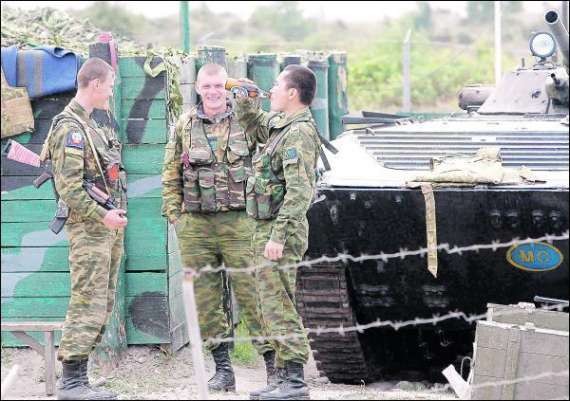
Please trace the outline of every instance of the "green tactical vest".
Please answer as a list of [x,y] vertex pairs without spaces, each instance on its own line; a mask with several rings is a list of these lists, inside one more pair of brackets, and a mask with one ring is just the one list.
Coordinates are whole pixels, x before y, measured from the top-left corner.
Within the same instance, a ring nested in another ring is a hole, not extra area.
[[[246,210],[248,215],[253,218],[261,220],[268,220],[276,218],[283,203],[286,191],[286,184],[284,180],[278,176],[279,171],[274,171],[271,161],[278,147],[285,138],[286,134],[291,130],[292,123],[284,128],[284,130],[269,140],[263,150],[256,154],[252,160],[254,172],[254,175],[247,179],[246,192]],[[316,125],[312,119],[301,119],[294,122],[309,122],[316,127]]]
[[206,134],[203,120],[199,118],[191,118],[190,135],[183,135],[182,143],[183,147],[182,161],[183,175],[183,212],[202,213],[214,213],[222,211],[245,209],[245,185],[247,178],[251,173],[251,158],[246,137],[244,131],[239,125],[236,119],[230,117],[230,131],[223,161],[218,161],[210,146]]
[[[117,207],[127,210],[127,175],[122,163],[121,154],[122,145],[114,135],[110,138],[103,132],[103,128],[94,129],[88,123],[84,121],[75,113],[67,107],[53,119],[48,135],[45,142],[45,146],[50,146],[49,141],[51,134],[61,122],[70,121],[81,127],[86,134],[90,136],[100,161],[104,176],[103,178],[94,160],[85,160],[85,164],[84,179],[95,183],[97,187],[112,196]],[[71,215],[67,222],[72,222],[82,220]],[[85,148],[91,149],[88,141],[86,137],[85,142]],[[50,158],[51,154],[46,157]]]

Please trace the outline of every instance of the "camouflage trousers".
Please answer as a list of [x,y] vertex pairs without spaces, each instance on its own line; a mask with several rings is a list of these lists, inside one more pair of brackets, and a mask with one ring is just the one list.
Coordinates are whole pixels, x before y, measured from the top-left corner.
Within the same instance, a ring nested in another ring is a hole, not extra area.
[[[191,267],[199,271],[206,266],[217,267],[223,265],[229,268],[247,268],[252,264],[251,243],[253,223],[243,211],[229,211],[213,214],[183,213],[175,226],[184,266]],[[201,335],[204,340],[211,338],[227,338],[231,336],[231,329],[227,311],[224,306],[224,289],[223,274],[219,273],[202,273],[194,281]],[[231,288],[236,298],[240,313],[246,324],[252,337],[262,336],[259,312],[257,308],[253,273],[229,273]],[[270,343],[253,341],[255,348],[261,354],[272,350]],[[219,343],[212,344],[206,341],[206,346],[210,351],[218,347]]]
[[296,269],[284,270],[278,269],[278,266],[295,264],[301,261],[307,249],[308,239],[308,224],[306,220],[291,228],[287,237],[282,258],[277,262],[271,262],[263,256],[265,247],[271,236],[272,226],[272,221],[262,220],[255,220],[256,226],[253,238],[254,264],[263,268],[256,270],[256,289],[258,294],[262,325],[266,336],[285,336],[292,335],[296,337],[283,340],[271,340],[271,344],[276,351],[276,366],[282,368],[285,361],[291,361],[303,364],[307,362],[309,350],[308,339],[300,316],[297,311],[295,301]]
[[124,229],[110,230],[101,223],[97,222],[67,223],[65,227],[69,242],[69,261],[71,285],[71,295],[58,352],[58,360],[79,360],[88,358],[89,354],[95,345],[101,341],[105,326],[112,312],[115,299],[116,289],[123,251]]

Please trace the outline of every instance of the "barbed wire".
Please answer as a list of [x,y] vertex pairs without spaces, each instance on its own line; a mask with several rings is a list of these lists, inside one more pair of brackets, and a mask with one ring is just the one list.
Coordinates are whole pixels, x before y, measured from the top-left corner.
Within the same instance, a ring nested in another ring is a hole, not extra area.
[[[223,272],[232,273],[254,273],[255,271],[267,268],[276,268],[285,271],[326,263],[345,262],[353,262],[358,263],[373,260],[380,260],[387,263],[390,259],[404,259],[411,256],[417,256],[424,257],[432,249],[427,247],[423,247],[412,251],[402,248],[398,252],[390,253],[379,252],[379,254],[355,256],[348,254],[339,254],[335,257],[325,256],[292,264],[286,264],[277,266],[275,262],[268,262],[262,265],[243,268],[237,268],[221,266],[217,267],[207,266],[198,270],[186,267],[184,270],[188,271],[196,277],[206,273],[218,273]],[[545,241],[551,244],[555,241],[566,240],[570,239],[570,233],[568,230],[560,235],[554,235],[546,234],[541,237],[523,239],[515,238],[506,242],[501,242],[496,240],[486,244],[477,244],[460,247],[456,245],[452,247],[447,243],[438,244],[436,251],[443,251],[450,255],[457,254],[461,255],[464,252],[478,252],[481,250],[491,250],[495,253],[498,249],[509,248],[515,245],[529,244],[531,243]]]
[[[311,333],[318,335],[326,333],[337,333],[341,335],[352,332],[357,332],[362,333],[367,329],[385,326],[394,328],[396,330],[408,326],[414,326],[424,324],[431,324],[436,325],[443,321],[453,319],[462,319],[470,323],[481,320],[489,316],[488,312],[482,314],[469,316],[463,312],[452,312],[442,316],[435,316],[431,318],[416,318],[412,320],[400,322],[386,321],[382,321],[378,320],[369,324],[346,327],[341,326],[333,328],[328,328],[318,327],[315,329],[305,329],[304,334],[297,334],[273,336],[259,336],[253,337],[239,336],[223,338],[209,338],[205,340],[205,344],[217,344],[227,342],[276,340],[281,341],[303,337]],[[546,378],[569,376],[569,370],[551,371],[544,372],[530,376],[526,376],[505,380],[495,380],[469,385],[469,391],[471,392],[476,389],[495,387],[499,387],[535,381]],[[524,313],[526,311],[522,308],[492,312],[494,317]],[[451,384],[445,384],[443,387],[427,391],[423,394],[436,393],[453,390]],[[563,306],[561,303],[540,308],[540,310],[560,310]],[[568,399],[568,395],[555,398],[551,400],[559,400]]]
[[535,381],[548,377],[561,377],[569,375],[569,369],[561,371],[555,372],[544,372],[536,375],[523,377],[514,379],[497,381],[491,382],[486,382],[478,384],[470,385],[471,389],[491,387],[499,386],[516,384],[524,382]]
[[[393,321],[389,320],[383,321],[379,319],[373,322],[366,324],[358,324],[346,327],[342,325],[335,327],[327,327],[317,326],[317,328],[305,328],[304,333],[296,333],[284,335],[262,336],[232,336],[223,338],[215,337],[210,337],[202,341],[206,344],[217,344],[235,342],[262,342],[265,340],[283,341],[291,339],[303,338],[313,333],[318,336],[323,334],[332,333],[337,333],[342,336],[348,333],[355,332],[362,333],[366,330],[374,328],[386,327],[390,327],[397,331],[398,330],[405,327],[431,324],[436,325],[442,322],[453,319],[461,319],[468,323],[472,323],[487,318],[489,312],[473,315],[468,315],[464,312],[458,311],[454,311],[441,316],[435,315],[430,318],[421,318],[417,317],[412,320],[402,321]],[[493,317],[504,316],[523,313],[525,310],[503,310],[503,311],[493,311]],[[539,310],[559,310],[563,308],[565,304],[556,304],[540,308]]]
[[[397,330],[407,327],[412,327],[431,324],[435,326],[443,322],[454,319],[462,320],[470,324],[490,317],[489,311],[479,314],[471,314],[461,311],[453,311],[443,315],[434,314],[431,318],[423,318],[417,317],[406,321],[378,320],[365,324],[356,324],[352,326],[341,325],[336,327],[319,326],[312,328],[303,327],[303,332],[278,335],[256,336],[249,336],[211,337],[204,339],[203,344],[212,345],[224,343],[278,341],[284,341],[309,337],[311,335],[336,334],[344,336],[350,333],[363,333],[367,330],[377,328],[388,327]],[[184,268],[185,272],[193,274],[216,273],[224,271],[234,273],[251,273],[267,267],[288,270],[304,267],[310,267],[317,264],[352,261],[356,263],[371,260],[380,260],[387,262],[391,259],[398,258],[402,260],[411,256],[419,256],[424,257],[432,248],[423,247],[412,251],[401,248],[399,252],[370,255],[362,255],[357,257],[347,254],[340,254],[335,257],[324,256],[312,260],[308,260],[298,263],[279,266],[273,263],[245,268],[227,268],[223,266],[215,269],[210,266],[201,269],[199,273],[192,269]],[[523,239],[515,238],[509,241],[503,242],[496,240],[490,243],[476,244],[465,246],[451,246],[447,243],[437,245],[435,249],[451,254],[461,255],[465,252],[478,252],[482,250],[491,250],[495,252],[500,249],[519,245],[545,241],[551,245],[554,241],[568,240],[570,236],[568,230],[560,235],[553,235],[547,234],[540,237]],[[545,372],[531,376],[521,377],[510,380],[492,381],[470,385],[470,391],[480,388],[496,387],[534,381],[549,377],[555,377],[568,376],[568,370],[555,372]],[[493,311],[493,321],[497,317],[502,316],[528,313],[528,309],[522,307],[503,310]],[[563,310],[568,304],[560,303],[541,308],[536,310]],[[451,385],[447,384],[442,388],[447,391],[451,389]],[[426,392],[442,392],[441,389]],[[568,399],[563,396],[555,399]],[[515,326],[521,325],[510,323]],[[510,324],[505,322],[498,323]]]
[[[476,389],[496,387],[500,387],[504,386],[530,382],[535,381],[546,378],[556,377],[560,377],[569,376],[569,370],[563,370],[561,371],[549,371],[534,375],[530,376],[524,376],[519,378],[504,380],[490,381],[474,384],[469,384],[469,391],[472,392]],[[450,384],[445,384],[441,389],[428,391],[427,393],[446,391],[454,389]],[[568,399],[568,395],[555,398],[551,398],[548,400],[561,400]]]

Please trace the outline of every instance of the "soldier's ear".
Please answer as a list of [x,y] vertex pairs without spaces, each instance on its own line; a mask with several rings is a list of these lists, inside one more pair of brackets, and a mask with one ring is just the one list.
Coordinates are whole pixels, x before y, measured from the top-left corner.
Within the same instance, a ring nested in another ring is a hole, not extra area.
[[288,91],[288,98],[291,100],[295,99],[296,96],[298,96],[298,90],[295,88],[289,88]]

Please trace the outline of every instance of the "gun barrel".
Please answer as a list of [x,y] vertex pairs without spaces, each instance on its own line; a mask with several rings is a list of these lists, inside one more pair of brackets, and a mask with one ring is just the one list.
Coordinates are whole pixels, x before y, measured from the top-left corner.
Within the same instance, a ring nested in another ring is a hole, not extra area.
[[533,300],[535,301],[533,302],[541,303],[552,304],[554,305],[559,304],[568,306],[569,302],[568,300],[552,298],[545,297],[539,296],[535,296]]
[[569,35],[560,18],[558,12],[554,10],[551,10],[545,13],[545,21],[549,26],[555,38],[558,43],[563,59],[564,64],[567,68],[570,65],[569,60],[570,60],[569,47]]

